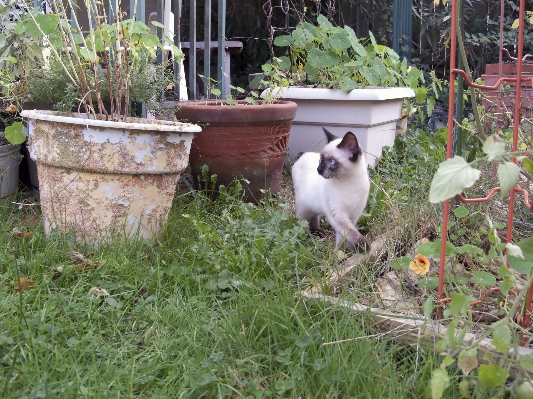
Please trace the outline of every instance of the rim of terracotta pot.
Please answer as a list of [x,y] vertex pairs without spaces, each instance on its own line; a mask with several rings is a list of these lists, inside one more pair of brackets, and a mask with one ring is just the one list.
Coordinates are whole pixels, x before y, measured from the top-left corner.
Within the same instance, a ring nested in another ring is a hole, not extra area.
[[236,101],[237,105],[229,105],[226,101],[214,100],[196,101],[180,102],[176,103],[176,118],[184,120],[193,123],[228,124],[230,125],[241,124],[275,124],[285,122],[292,121],[296,115],[297,104],[292,101],[279,101],[275,103],[270,103],[259,100],[257,105],[247,103],[245,100]]
[[81,125],[88,125],[92,127],[100,127],[118,129],[169,132],[199,132],[202,130],[200,126],[189,123],[161,120],[142,118],[137,118],[131,117],[132,122],[113,121],[109,121],[94,119],[91,114],[74,113],[67,116],[60,114],[56,111],[32,110],[24,110],[19,114],[24,117],[32,119]]

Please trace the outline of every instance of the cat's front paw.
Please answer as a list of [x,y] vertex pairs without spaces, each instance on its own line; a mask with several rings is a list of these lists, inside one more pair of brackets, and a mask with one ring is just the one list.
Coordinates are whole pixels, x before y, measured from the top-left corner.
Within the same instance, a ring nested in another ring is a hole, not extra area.
[[370,243],[367,241],[365,237],[361,235],[353,244],[353,250],[356,252],[361,253],[365,253],[369,251],[370,251],[371,247]]

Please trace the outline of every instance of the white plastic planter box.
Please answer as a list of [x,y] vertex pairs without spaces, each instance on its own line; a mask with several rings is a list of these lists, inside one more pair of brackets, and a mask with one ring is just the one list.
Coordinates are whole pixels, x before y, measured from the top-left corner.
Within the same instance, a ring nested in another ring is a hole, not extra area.
[[414,97],[415,93],[410,88],[373,88],[355,89],[348,93],[337,89],[332,89],[289,87],[283,90],[282,98],[288,100],[296,102],[298,106],[296,116],[292,124],[289,143],[289,157],[291,161],[295,161],[299,154],[309,151],[319,152],[327,142],[322,127],[341,138],[348,130],[355,134],[365,154],[367,162],[370,166],[375,166],[376,158],[381,156],[383,146],[390,146],[394,144],[397,120],[401,119],[403,102],[405,98]]

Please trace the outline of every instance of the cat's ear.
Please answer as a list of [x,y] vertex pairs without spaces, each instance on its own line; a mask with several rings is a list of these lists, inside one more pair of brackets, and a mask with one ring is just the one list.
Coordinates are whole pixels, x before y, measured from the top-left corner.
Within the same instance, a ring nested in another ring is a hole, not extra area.
[[356,162],[358,158],[361,151],[356,136],[351,132],[347,132],[340,143],[339,143],[337,147],[344,150],[348,151],[351,155],[350,159],[352,162]]
[[334,135],[326,129],[323,126],[323,129],[327,137],[328,143],[337,139],[339,139],[340,138]]

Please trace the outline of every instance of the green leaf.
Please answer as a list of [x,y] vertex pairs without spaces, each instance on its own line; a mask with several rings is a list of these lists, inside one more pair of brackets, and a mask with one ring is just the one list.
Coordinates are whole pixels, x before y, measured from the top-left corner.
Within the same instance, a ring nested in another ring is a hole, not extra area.
[[500,197],[502,198],[510,191],[513,186],[515,186],[518,180],[520,172],[520,169],[518,165],[512,162],[504,162],[499,164],[498,167],[497,172],[500,185],[501,194]]
[[421,104],[425,102],[427,97],[427,89],[423,87],[419,87],[416,91],[416,103]]
[[458,218],[466,217],[469,213],[468,209],[467,208],[463,206],[460,206],[453,210],[455,216]]
[[293,36],[285,35],[283,36],[279,36],[274,39],[273,44],[276,46],[282,47],[291,46],[294,42]]
[[520,356],[519,361],[520,366],[524,369],[529,372],[533,372],[533,355],[529,354],[528,355],[524,355]]
[[434,97],[431,97],[427,99],[427,116],[430,117],[431,117],[432,114],[436,103],[436,101]]
[[343,51],[350,47],[351,43],[348,37],[345,33],[335,33],[331,35],[330,39],[330,43],[332,47],[336,50]]
[[456,361],[453,358],[447,355],[443,360],[441,366],[442,367],[446,368],[447,367],[454,363]]
[[453,292],[450,295],[452,300],[451,300],[449,309],[444,312],[445,317],[447,317],[455,315],[465,311],[469,308],[469,302],[471,299],[471,297]]
[[390,263],[390,266],[394,268],[396,270],[403,270],[408,268],[410,263],[412,260],[411,258],[404,256],[393,259]]
[[438,281],[439,281],[438,277],[424,277],[426,278],[419,279],[417,283],[418,286],[425,289],[429,290],[433,290],[438,287]]
[[497,135],[490,135],[486,140],[483,145],[483,152],[489,156],[488,160],[491,161],[496,157],[505,154],[505,144],[501,138]]
[[159,47],[162,45],[161,44],[157,35],[155,34],[151,34],[144,36],[143,41],[146,46],[153,47]]
[[505,353],[509,350],[511,343],[511,334],[509,326],[504,324],[505,325],[501,325],[493,331],[493,336],[492,343],[496,348],[499,352]]
[[487,390],[490,390],[504,384],[506,381],[509,373],[497,364],[483,364],[479,366],[478,377],[480,386]]
[[522,162],[522,165],[529,175],[533,177],[533,163],[529,158],[525,158]]
[[26,33],[27,21],[24,21],[16,24],[13,30],[17,35],[22,35],[25,31]]
[[432,371],[432,375],[430,383],[432,399],[441,399],[445,390],[450,384],[450,380],[448,374],[446,370],[441,368],[439,368]]
[[474,271],[472,277],[472,281],[484,287],[487,286],[496,284],[496,280],[495,276],[491,274],[484,271]]
[[57,15],[53,14],[38,14],[35,18],[35,19],[37,23],[45,34],[50,34],[54,32],[56,32],[55,31],[59,25],[59,18]]
[[26,135],[23,131],[23,126],[22,122],[14,122],[12,125],[5,128],[5,136],[6,138],[11,144],[16,145],[21,144],[25,141],[27,136]]
[[529,237],[515,244],[522,250],[523,259],[510,255],[508,256],[508,260],[511,267],[518,272],[524,274],[530,274],[533,266],[533,237]]
[[476,246],[469,244],[465,244],[465,245],[458,247],[455,248],[455,252],[459,254],[468,253],[476,255],[481,255],[485,252],[482,249]]
[[323,51],[317,48],[313,48],[309,51],[307,60],[310,64],[316,68],[321,69],[325,68],[332,67],[338,64],[340,60],[339,56],[332,51]]
[[440,164],[431,184],[430,189],[429,198],[430,202],[435,203],[441,202],[454,196],[461,193],[464,189],[472,186],[480,177],[480,171],[472,167],[460,155],[446,160]]
[[340,89],[346,92],[349,92],[355,89],[359,89],[359,84],[348,77],[343,77],[345,78],[342,78],[339,85]]
[[471,397],[471,396],[469,388],[469,381],[465,379],[463,379],[459,384],[459,391],[463,398],[468,399],[472,398]]
[[[426,256],[435,255],[440,256],[441,250],[442,240],[440,239],[435,241],[422,244],[417,248],[417,252],[422,255]],[[451,243],[447,241],[446,244],[445,255],[450,256],[454,255],[456,251],[456,247]]]

